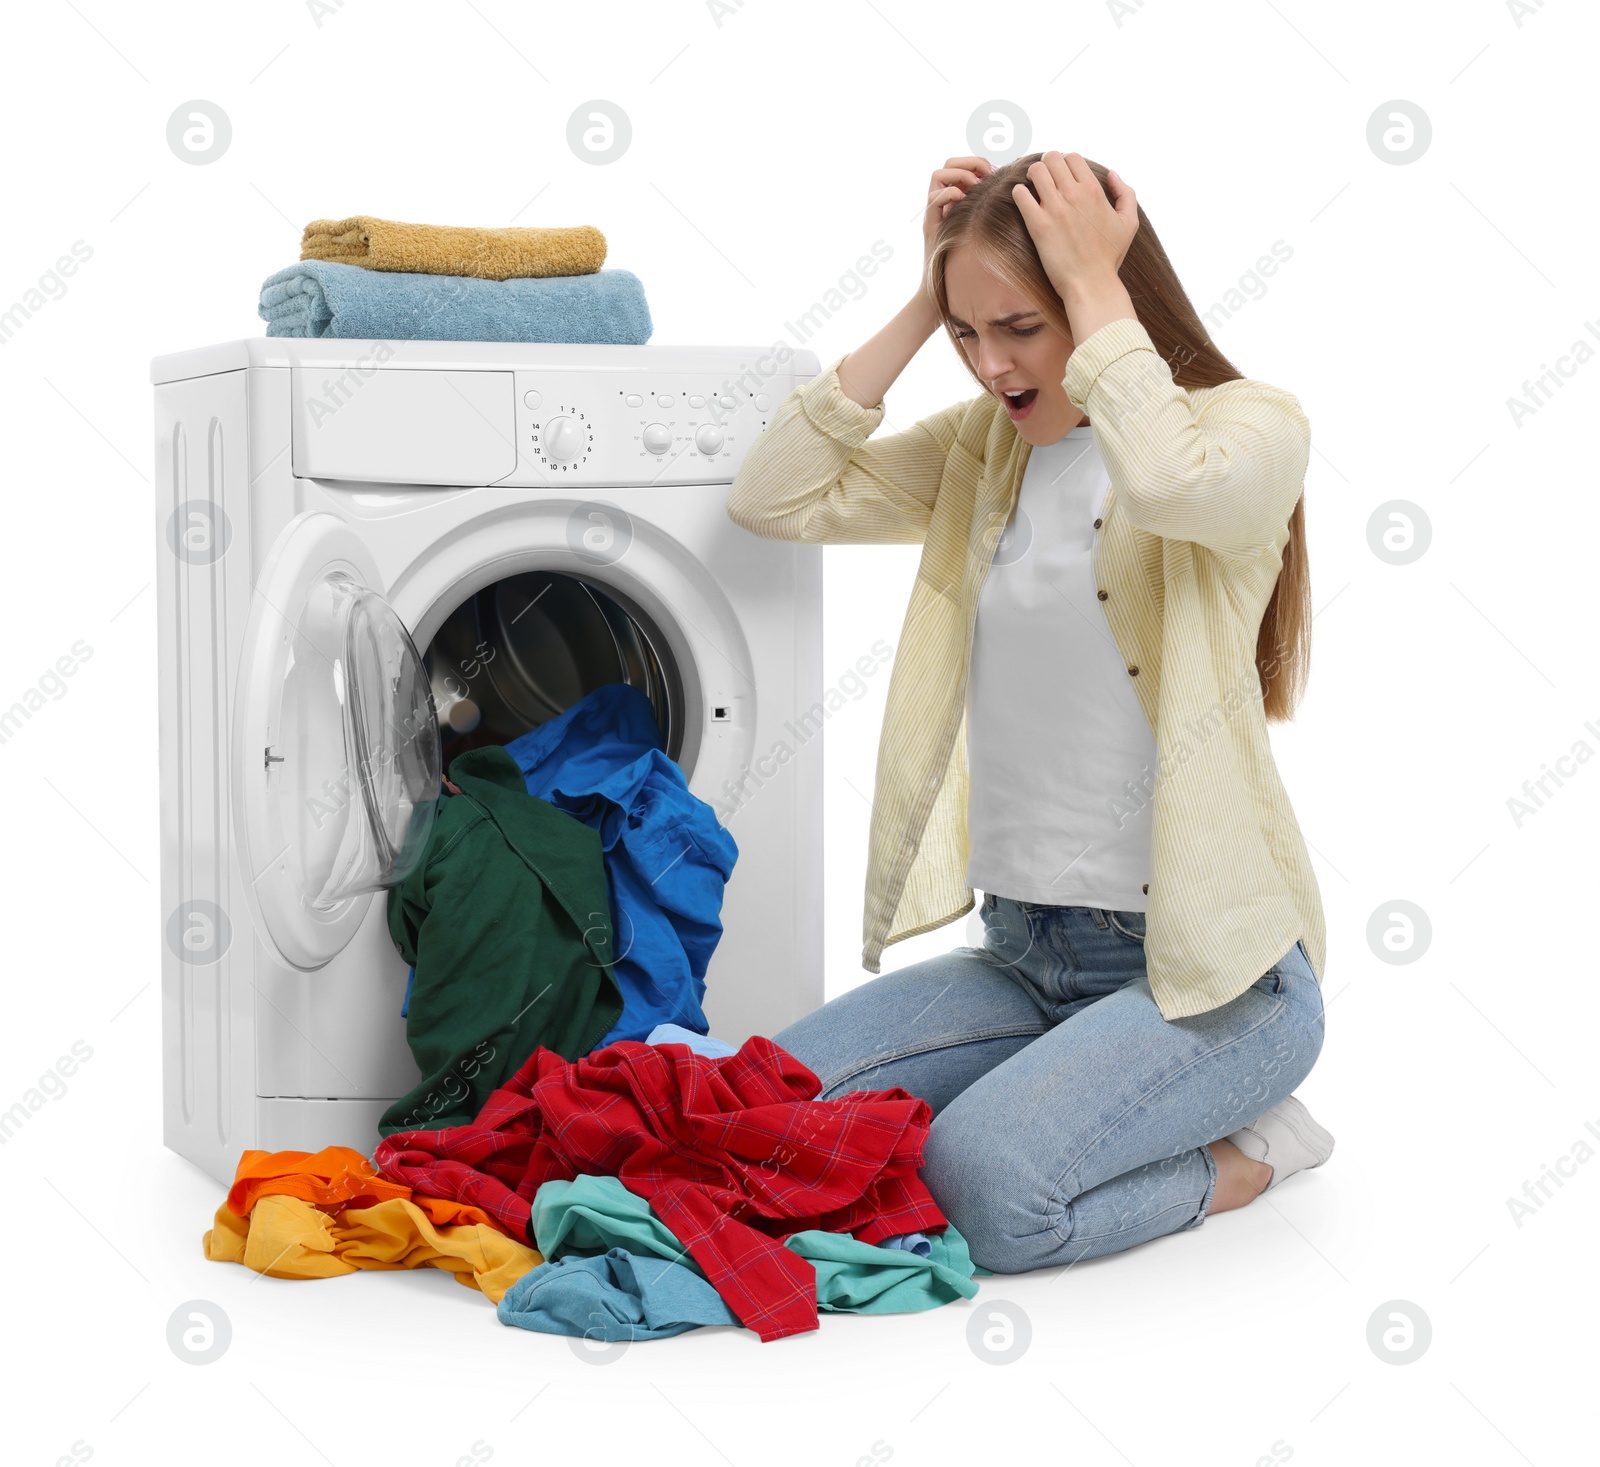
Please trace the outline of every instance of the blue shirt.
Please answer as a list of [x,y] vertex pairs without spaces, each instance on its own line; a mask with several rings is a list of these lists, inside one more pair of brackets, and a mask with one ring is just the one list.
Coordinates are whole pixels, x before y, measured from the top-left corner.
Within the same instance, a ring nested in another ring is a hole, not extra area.
[[612,910],[615,975],[624,996],[624,1012],[600,1046],[624,1039],[643,1040],[658,1024],[671,1023],[704,1035],[709,1027],[702,1008],[707,965],[722,933],[720,906],[739,851],[733,838],[717,818],[714,807],[691,794],[682,768],[666,754],[650,700],[631,684],[613,683],[602,686],[505,747],[525,775],[528,791],[573,815],[600,833]]

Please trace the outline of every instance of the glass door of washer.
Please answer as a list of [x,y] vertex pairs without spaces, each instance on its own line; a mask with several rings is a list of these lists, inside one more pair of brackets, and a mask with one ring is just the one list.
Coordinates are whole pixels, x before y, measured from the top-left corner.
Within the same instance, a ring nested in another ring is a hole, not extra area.
[[440,782],[439,726],[423,660],[401,620],[387,603],[373,557],[352,529],[334,515],[312,511],[291,520],[269,556],[253,595],[240,670],[234,734],[234,802],[252,910],[263,936],[288,964],[307,971],[327,964],[353,937],[375,893],[402,882],[420,860],[431,832]]

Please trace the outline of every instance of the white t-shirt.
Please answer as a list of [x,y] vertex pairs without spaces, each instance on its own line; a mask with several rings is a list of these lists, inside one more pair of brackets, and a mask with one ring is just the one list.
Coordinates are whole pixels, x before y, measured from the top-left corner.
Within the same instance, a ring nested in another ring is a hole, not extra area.
[[970,784],[968,885],[988,893],[1039,903],[1145,912],[1150,874],[1151,801],[1157,765],[1156,743],[1096,593],[1093,563],[1097,518],[1110,480],[1090,425],[1081,425],[1053,445],[1032,447],[1015,510],[982,585],[975,625],[967,705]]

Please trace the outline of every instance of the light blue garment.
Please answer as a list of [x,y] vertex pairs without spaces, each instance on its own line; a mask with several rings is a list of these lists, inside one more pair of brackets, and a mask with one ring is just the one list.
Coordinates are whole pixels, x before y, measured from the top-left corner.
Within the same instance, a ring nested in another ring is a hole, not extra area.
[[702,1007],[707,966],[723,931],[720,915],[725,889],[738,856],[737,845],[710,805],[689,793],[683,769],[665,753],[652,707],[644,692],[626,683],[608,683],[594,690],[559,714],[505,746],[525,775],[528,792],[572,814],[601,835],[615,934],[614,972],[624,998],[624,1012],[599,1044],[644,1039],[658,1024],[671,1023],[702,1035],[709,1029]]
[[920,1232],[914,1232],[892,1237],[881,1241],[878,1246],[886,1248],[902,1250],[924,1258],[930,1257],[932,1252],[930,1240],[927,1234]]
[[693,1031],[672,1023],[664,1023],[656,1026],[643,1041],[650,1044],[677,1043],[684,1044],[697,1054],[714,1058],[729,1056],[737,1052],[735,1047],[715,1037]]
[[981,904],[984,947],[964,946],[882,975],[825,1004],[771,1037],[819,1076],[824,1101],[857,1090],[902,1086],[934,1109],[920,1174],[942,1211],[967,1239],[974,1260],[1001,1275],[1068,1265],[1201,1225],[1213,1200],[1218,1167],[1208,1145],[1278,1105],[1307,1077],[1323,1046],[1322,990],[1299,941],[1241,993],[1213,1009],[1167,1022],[1153,998],[1145,967],[1145,912],[1036,904],[988,893]]
[[[953,1227],[934,1235],[921,1234],[929,1252],[922,1254],[864,1243],[846,1233],[803,1230],[782,1240],[785,1247],[811,1262],[815,1269],[818,1307],[824,1311],[870,1313],[907,1312],[931,1309],[978,1292],[965,1239]],[[530,1232],[547,1260],[620,1249],[639,1259],[648,1256],[672,1262],[703,1278],[703,1272],[684,1246],[643,1199],[628,1191],[617,1177],[582,1174],[572,1181],[552,1180],[539,1187],[531,1203]]]
[[501,1323],[542,1332],[572,1335],[603,1341],[636,1341],[674,1336],[701,1325],[735,1324],[739,1323],[706,1279],[673,1262],[651,1257],[636,1258],[618,1247],[590,1257],[573,1255],[539,1265],[522,1276],[502,1297],[496,1312]]
[[635,344],[647,343],[654,329],[641,281],[628,270],[607,269],[581,275],[487,280],[472,277],[376,270],[337,261],[299,261],[269,276],[262,285],[257,309],[270,337],[334,337],[356,339]]

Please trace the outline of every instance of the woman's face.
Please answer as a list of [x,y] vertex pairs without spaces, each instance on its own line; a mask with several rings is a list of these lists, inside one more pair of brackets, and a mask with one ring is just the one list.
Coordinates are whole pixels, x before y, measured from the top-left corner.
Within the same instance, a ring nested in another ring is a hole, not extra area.
[[[971,365],[989,389],[1000,397],[1021,438],[1038,447],[1057,442],[1069,430],[1089,420],[1070,403],[1063,386],[1066,364],[1075,344],[1051,325],[1033,303],[979,264],[970,248],[957,247],[946,260],[946,293],[953,326]],[[1022,392],[1020,400],[1005,396],[1007,392]]]

